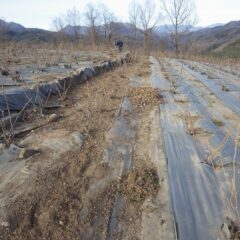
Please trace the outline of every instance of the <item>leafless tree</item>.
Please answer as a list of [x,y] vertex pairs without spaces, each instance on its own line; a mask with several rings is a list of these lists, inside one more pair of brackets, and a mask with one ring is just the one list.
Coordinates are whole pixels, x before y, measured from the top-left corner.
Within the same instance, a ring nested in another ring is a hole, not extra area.
[[132,27],[133,36],[132,37],[133,55],[135,55],[136,50],[137,34],[139,30],[138,28],[140,15],[140,7],[138,3],[136,3],[136,0],[133,0],[129,5],[129,20]]
[[56,42],[61,43],[63,40],[64,42],[67,38],[66,33],[64,33],[64,28],[66,25],[65,17],[64,15],[60,15],[52,19],[51,28],[52,30],[56,32],[58,37],[58,41]]
[[60,16],[62,15],[58,16],[54,18],[53,17],[52,23],[51,25],[53,30],[57,32],[61,32],[64,28],[66,24],[65,25],[64,16]]
[[79,41],[80,35],[80,26],[81,16],[80,12],[75,8],[77,7],[73,7],[73,8],[68,10],[66,14],[66,18],[65,16],[66,22],[67,24],[72,27],[73,33],[76,40]]
[[88,4],[86,8],[85,16],[86,18],[87,24],[89,28],[91,41],[92,43],[93,48],[95,48],[97,41],[98,30],[98,26],[100,22],[100,15],[98,9],[92,4]]
[[180,45],[180,37],[191,29],[197,22],[196,8],[195,7],[194,0],[163,0],[162,3],[162,9],[165,14],[168,21],[170,25],[168,28],[171,34],[173,39],[173,43],[175,48],[176,56],[179,57]]
[[112,39],[113,29],[112,31],[111,23],[116,20],[115,14],[111,12],[105,4],[101,3],[100,3],[98,7],[100,13],[101,21],[103,26],[104,36],[105,43],[107,43],[109,45]]
[[4,20],[0,19],[0,41],[1,41],[5,40],[6,28],[6,22]]
[[139,6],[139,12],[140,26],[143,32],[144,36],[144,50],[146,54],[149,50],[149,41],[152,34],[153,29],[155,28],[157,24],[160,20],[160,15],[155,4],[152,0],[146,0],[143,4]]

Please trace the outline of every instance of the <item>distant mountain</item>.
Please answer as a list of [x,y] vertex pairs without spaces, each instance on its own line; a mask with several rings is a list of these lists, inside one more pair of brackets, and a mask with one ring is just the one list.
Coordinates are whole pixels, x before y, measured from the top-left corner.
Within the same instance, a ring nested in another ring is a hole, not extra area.
[[111,22],[110,25],[110,30],[111,28],[113,33],[114,32],[116,36],[120,36],[131,37],[133,32],[133,25],[132,25],[129,23],[115,22]]
[[57,34],[50,31],[34,28],[28,28],[24,31],[20,32],[13,34],[12,34],[10,39],[16,41],[37,42],[52,42],[57,40]]
[[[68,25],[63,28],[60,32],[54,32],[41,29],[33,28],[26,28],[19,24],[12,22],[8,23],[0,19],[0,28],[4,29],[4,33],[6,40],[22,41],[26,41],[24,42],[30,41],[37,42],[37,41],[41,42],[56,41],[59,36],[59,33],[64,33],[69,39],[73,39],[73,38],[76,33],[80,34],[83,38],[88,36],[89,31],[89,27],[83,26],[72,26]],[[111,22],[109,25],[109,29],[111,29],[113,39],[114,38],[127,39],[131,37],[132,35],[133,26],[129,23],[115,22]],[[103,25],[98,26],[98,31],[102,37],[104,35],[104,29]],[[137,34],[137,38],[140,40],[144,37],[140,29]]]
[[63,32],[71,36],[74,36],[76,33],[84,35],[87,35],[88,31],[88,27],[82,26],[72,26],[68,25],[66,26],[62,29],[62,33]]
[[[107,26],[108,30],[109,31],[110,31],[112,35],[112,38],[128,39],[132,37],[133,33],[133,25],[132,25],[129,23],[116,22],[112,22]],[[88,34],[90,30],[90,28],[85,26],[78,26],[72,27],[74,26],[67,25],[62,31],[70,36],[74,36],[76,33],[76,32],[86,37]],[[103,37],[105,32],[105,27],[102,25],[101,25],[97,27],[97,32],[98,30],[99,35]],[[140,41],[143,37],[143,34],[140,29],[138,29],[137,36],[137,37]]]
[[[154,28],[154,32],[159,36],[163,36],[168,35],[173,27],[174,26],[170,25],[164,24],[166,25],[161,25],[157,26]],[[189,31],[196,31],[202,29],[202,27],[196,26],[197,27],[193,26],[189,28]],[[185,26],[180,27],[180,31],[182,28],[182,30],[186,29],[187,25]]]
[[49,42],[56,41],[58,37],[56,33],[49,31],[41,29],[33,28],[26,28],[23,26],[17,23],[11,22],[6,22],[0,19],[0,28],[2,31],[3,36],[5,40],[15,41],[34,42]]
[[6,22],[0,19],[0,26],[7,30],[7,31],[11,32],[20,33],[25,31],[26,29],[25,27],[17,23],[11,22]]
[[21,33],[25,31],[26,29],[26,28],[19,24],[12,22],[8,23],[7,24],[7,28],[10,30],[8,31],[12,31],[17,33]]
[[154,32],[158,35],[165,35],[169,33],[169,31],[170,25],[159,25],[161,26],[156,26],[154,30]]
[[236,51],[240,51],[238,41],[240,44],[240,21],[232,21],[232,22],[222,25],[211,28],[204,28],[194,32],[192,32],[188,34],[184,37],[184,43],[192,50],[199,51],[197,52],[214,53],[219,53],[223,52],[229,48],[233,51],[235,50],[231,48],[234,47]]
[[212,28],[221,26],[225,25],[222,23],[217,23],[213,24],[206,26],[206,28]]
[[[128,37],[132,36],[132,32],[133,26],[129,23],[115,22],[111,22],[108,27],[108,29],[112,29],[111,30],[115,35]],[[72,27],[74,26],[67,25],[62,31],[70,35],[74,35],[76,31],[81,34],[86,35],[88,34],[89,28],[85,26],[78,26]],[[97,27],[98,32],[103,35],[104,33],[104,27],[105,26],[101,25]]]

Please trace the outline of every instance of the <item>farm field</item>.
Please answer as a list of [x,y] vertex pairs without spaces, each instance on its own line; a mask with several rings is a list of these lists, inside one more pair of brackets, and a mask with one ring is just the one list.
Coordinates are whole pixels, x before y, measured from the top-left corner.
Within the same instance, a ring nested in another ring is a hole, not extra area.
[[160,0],[139,0],[113,1],[100,0],[22,1],[10,0],[1,2],[0,16],[0,240],[240,240],[240,22],[239,17],[240,1]]
[[16,46],[13,44],[0,51],[0,68],[1,72],[0,83],[5,89],[31,86],[45,82],[56,80],[60,78],[68,77],[78,72],[85,67],[92,67],[110,59],[114,57],[117,54],[113,52],[81,51],[73,49],[69,49],[63,50],[59,48],[57,49],[48,48],[44,47],[40,48],[32,46],[28,48],[24,47]]
[[238,71],[227,67],[202,64],[195,62],[171,59],[153,60],[154,81],[153,86],[164,87],[161,92],[165,100],[161,107],[160,120],[162,129],[168,166],[169,182],[176,228],[179,239],[228,239],[229,235],[237,237],[237,233],[226,232],[225,227],[230,223],[223,220],[227,217],[238,221],[239,214],[238,210],[239,188],[239,169],[238,164],[240,155],[239,148],[239,113],[240,108],[239,88],[240,84]]
[[[122,61],[117,67],[90,77],[79,84],[69,87],[66,94],[53,94],[46,105],[34,106],[33,110],[28,109],[10,132],[15,135],[9,139],[9,129],[2,129],[2,137],[0,163],[0,239],[194,239],[239,239],[239,208],[240,191],[239,187],[240,135],[240,72],[238,66],[217,65],[180,59],[153,57],[144,57],[128,62]],[[95,66],[112,60],[113,56],[106,52],[98,56]],[[78,60],[77,68],[94,67],[93,59],[88,62]],[[63,66],[64,71],[60,77],[68,77],[72,71]],[[0,77],[1,83],[9,83],[13,80]],[[50,68],[51,76],[60,71]],[[32,86],[32,76],[25,82]],[[64,60],[64,64],[71,64],[71,60]],[[40,74],[39,80],[44,76],[45,72]],[[90,60],[90,53],[84,53]]]

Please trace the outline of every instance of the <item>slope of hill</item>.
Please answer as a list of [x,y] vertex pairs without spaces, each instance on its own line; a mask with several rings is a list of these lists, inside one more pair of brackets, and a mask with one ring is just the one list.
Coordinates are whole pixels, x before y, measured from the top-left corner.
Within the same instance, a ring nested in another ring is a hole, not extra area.
[[232,57],[240,56],[240,50],[239,46],[240,38],[240,21],[234,21],[229,23],[222,26],[218,26],[213,28],[206,28],[190,33],[184,37],[184,43],[190,47],[190,49],[195,51],[214,54],[215,55],[223,55],[223,54],[227,56]]
[[42,30],[43,29],[29,28],[31,29],[26,29],[26,30],[19,33],[8,33],[8,38],[9,36],[11,40],[19,41],[34,42],[52,42],[56,40],[57,40],[57,38],[56,34],[50,31]]
[[12,41],[34,42],[51,42],[57,40],[57,34],[54,32],[49,31],[41,29],[33,28],[26,28],[23,26],[17,23],[11,22],[6,22],[0,19],[0,28],[2,36],[4,39]]
[[8,32],[12,32],[19,33],[23,32],[27,29],[25,27],[17,23],[11,22],[6,22],[0,19],[0,25],[1,29],[4,29],[8,31]]
[[205,27],[208,28],[212,28],[220,26],[223,26],[225,24],[221,23],[214,23],[216,24],[212,24]]
[[[160,37],[169,35],[169,33],[173,27],[174,26],[166,24],[164,25],[160,25],[155,27],[154,31],[156,34],[157,35]],[[191,31],[197,31],[202,29],[202,27],[198,26],[192,26],[191,29]],[[182,29],[186,29],[187,25],[186,25],[182,27]]]

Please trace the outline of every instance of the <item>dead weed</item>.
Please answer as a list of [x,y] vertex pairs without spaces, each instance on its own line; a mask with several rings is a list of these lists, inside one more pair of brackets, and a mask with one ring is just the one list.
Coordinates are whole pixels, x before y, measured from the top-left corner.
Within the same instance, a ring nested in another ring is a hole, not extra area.
[[141,108],[147,106],[154,106],[162,102],[163,102],[163,97],[162,97],[157,89],[154,89],[150,87],[142,87],[140,88],[131,88],[129,91],[129,97],[134,106],[136,106],[136,108]]
[[138,168],[140,169],[134,169],[131,171],[125,173],[122,177],[120,181],[119,189],[120,193],[126,196],[132,201],[138,203],[142,203],[148,196],[156,194],[159,188],[159,180],[158,175],[156,169],[152,168],[148,169]]

